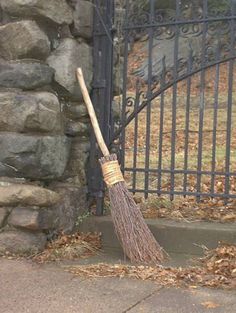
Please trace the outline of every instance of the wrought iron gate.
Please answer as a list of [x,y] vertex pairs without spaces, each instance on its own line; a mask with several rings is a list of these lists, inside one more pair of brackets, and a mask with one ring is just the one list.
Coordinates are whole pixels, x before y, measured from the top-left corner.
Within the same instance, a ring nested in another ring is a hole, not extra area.
[[[108,145],[111,139],[111,121],[112,117],[111,115],[113,92],[112,93],[113,75],[113,37],[114,1],[106,0],[93,0],[94,10],[94,20],[93,43],[94,47],[93,51],[94,67],[93,71],[94,71],[92,96],[92,100],[100,123],[101,130]],[[103,210],[104,186],[101,170],[98,160],[100,153],[97,147],[96,140],[94,135],[92,132],[90,140],[91,144],[87,176],[88,178],[88,187],[89,197],[96,200],[96,211],[98,215],[101,215]]]
[[[94,102],[101,107],[100,120],[103,131],[110,146],[115,145],[118,149],[121,164],[131,191],[143,193],[147,197],[150,193],[159,195],[166,194],[173,199],[175,195],[196,196],[199,201],[203,196],[218,197],[225,199],[236,198],[236,128],[234,124],[236,120],[236,93],[234,80],[235,70],[236,0],[227,0],[169,1],[169,7],[163,7],[163,1],[154,0],[140,1],[119,1],[122,20],[122,31],[115,34],[118,44],[122,49],[120,53],[124,62],[122,69],[123,74],[121,95],[117,95],[112,103],[112,86],[98,84],[113,80],[112,69],[113,63],[111,42],[114,32],[114,5],[112,1],[95,1],[95,52],[94,56],[95,68]],[[112,116],[112,106],[121,106],[121,116],[116,124]]]

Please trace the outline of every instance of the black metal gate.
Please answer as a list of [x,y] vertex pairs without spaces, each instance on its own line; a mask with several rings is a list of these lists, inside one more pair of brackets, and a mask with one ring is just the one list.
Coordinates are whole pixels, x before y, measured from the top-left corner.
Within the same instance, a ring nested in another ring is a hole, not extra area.
[[[119,2],[119,16],[122,21],[122,30],[115,33],[117,43],[120,48],[119,55],[123,62],[122,68],[117,69],[123,73],[121,93],[113,99],[112,85],[107,86],[113,79],[112,43],[114,31],[114,1],[95,1],[95,47],[94,60],[95,64],[94,97],[95,104],[100,107],[100,122],[107,142],[111,146],[115,143],[122,167],[131,191],[143,193],[146,197],[150,194],[167,194],[173,199],[175,195],[196,196],[199,201],[203,196],[224,198],[226,202],[230,198],[236,198],[236,128],[234,124],[236,120],[236,93],[234,80],[236,21],[236,0],[208,0],[188,1],[128,0]],[[112,108],[114,104],[121,107],[120,120],[115,124],[112,115]],[[100,185],[96,185],[99,191],[103,190]]]
[[[92,99],[100,124],[101,130],[108,145],[111,140],[111,131],[112,129],[111,124],[112,114],[111,116],[113,93],[112,89],[113,81],[113,39],[114,1],[108,0],[93,0],[94,10],[93,44],[94,48],[93,51],[94,67],[93,69],[94,73],[93,82]],[[95,199],[96,203],[96,211],[98,215],[101,215],[103,210],[104,186],[101,170],[98,160],[100,153],[97,147],[96,140],[94,135],[92,132],[90,140],[91,144],[87,176],[88,178],[88,190],[90,199]]]

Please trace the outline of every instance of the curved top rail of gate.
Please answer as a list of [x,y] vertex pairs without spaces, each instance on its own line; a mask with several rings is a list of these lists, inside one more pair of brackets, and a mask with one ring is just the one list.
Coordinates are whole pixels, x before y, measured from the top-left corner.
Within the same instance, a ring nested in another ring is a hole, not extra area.
[[[202,72],[209,68],[223,63],[233,61],[236,57],[235,41],[236,27],[236,0],[223,0],[175,1],[175,8],[171,9],[156,9],[157,0],[143,1],[147,4],[141,7],[139,1],[127,1],[125,8],[125,20],[123,26],[124,56],[123,81],[123,93],[122,116],[119,127],[113,134],[112,142],[119,137],[127,125],[146,107],[157,97],[170,88],[176,85],[180,82],[197,73]],[[131,74],[135,91],[133,96],[127,95],[129,81],[128,80],[129,68],[128,59],[131,49],[132,44],[138,40],[143,41],[146,46],[146,58]]]

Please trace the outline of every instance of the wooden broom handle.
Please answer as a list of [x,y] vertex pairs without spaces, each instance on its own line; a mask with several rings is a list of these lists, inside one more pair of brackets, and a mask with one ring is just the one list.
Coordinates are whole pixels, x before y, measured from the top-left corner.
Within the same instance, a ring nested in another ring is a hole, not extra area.
[[82,70],[83,69],[79,68],[77,70],[77,76],[80,86],[84,100],[86,106],[89,114],[94,132],[99,146],[104,156],[109,156],[110,154],[108,149],[106,145],[100,129],[99,125],[94,108],[86,86]]

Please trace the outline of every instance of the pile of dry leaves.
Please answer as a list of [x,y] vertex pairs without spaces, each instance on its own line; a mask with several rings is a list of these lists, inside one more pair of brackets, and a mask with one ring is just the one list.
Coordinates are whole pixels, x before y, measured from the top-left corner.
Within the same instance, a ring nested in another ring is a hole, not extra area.
[[72,235],[67,235],[63,234],[59,236],[56,240],[49,242],[47,246],[44,251],[32,257],[33,260],[39,263],[43,263],[47,262],[63,260],[72,260],[78,258],[85,258],[93,255],[98,252],[99,249],[101,249],[101,234],[93,233],[85,233],[87,234],[80,233],[76,233]]
[[217,287],[222,287],[230,289],[236,288],[236,245],[230,245],[226,246],[221,245],[216,249],[211,251],[207,251],[204,258],[200,259],[200,265],[188,268],[167,268],[160,266],[144,266],[146,265],[135,266],[118,264],[116,265],[100,264],[85,266],[78,266],[70,268],[69,272],[79,276],[96,278],[101,277],[108,277],[131,278],[154,281],[164,286],[190,286],[194,287],[198,286]]
[[229,279],[235,279],[236,281],[236,245],[230,245],[222,244],[214,250],[210,250],[206,252],[206,254],[204,258],[200,259],[202,266],[206,273],[210,275],[219,276]]

